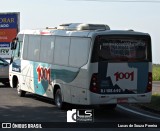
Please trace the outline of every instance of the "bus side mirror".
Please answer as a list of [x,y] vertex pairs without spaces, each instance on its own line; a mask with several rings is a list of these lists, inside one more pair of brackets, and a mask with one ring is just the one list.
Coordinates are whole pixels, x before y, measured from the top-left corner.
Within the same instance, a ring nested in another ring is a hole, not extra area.
[[17,46],[17,38],[14,38],[11,43],[11,50],[15,50]]
[[11,57],[10,61],[10,65],[13,61],[13,57]]

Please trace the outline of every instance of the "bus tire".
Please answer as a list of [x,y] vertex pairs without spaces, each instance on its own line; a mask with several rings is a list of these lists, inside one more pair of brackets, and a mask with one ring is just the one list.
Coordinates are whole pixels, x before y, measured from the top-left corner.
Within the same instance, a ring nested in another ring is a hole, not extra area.
[[63,109],[65,109],[65,104],[62,100],[62,96],[61,89],[59,87],[56,91],[54,99],[54,101],[57,107],[62,110]]
[[26,92],[20,89],[19,82],[17,80],[17,84],[16,87],[18,96],[23,97],[25,96]]

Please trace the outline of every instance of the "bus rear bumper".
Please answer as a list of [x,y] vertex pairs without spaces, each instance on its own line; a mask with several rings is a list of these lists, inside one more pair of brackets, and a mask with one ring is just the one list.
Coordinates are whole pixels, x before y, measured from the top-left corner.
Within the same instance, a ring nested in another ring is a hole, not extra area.
[[100,105],[107,104],[114,104],[129,103],[150,103],[151,99],[151,97],[152,93],[150,91],[149,93],[139,94],[112,94],[108,95],[104,94],[99,94],[91,93],[90,96],[89,101],[89,105],[97,105],[102,104]]

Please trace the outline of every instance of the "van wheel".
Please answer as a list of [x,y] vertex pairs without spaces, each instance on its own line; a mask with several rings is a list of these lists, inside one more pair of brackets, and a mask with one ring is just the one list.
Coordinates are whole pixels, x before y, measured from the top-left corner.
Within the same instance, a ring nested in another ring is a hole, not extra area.
[[18,81],[16,87],[18,95],[18,96],[23,97],[25,96],[26,92],[21,90],[19,84],[19,83]]
[[61,89],[57,89],[55,95],[55,99],[54,99],[56,106],[60,109],[64,109],[65,108],[65,104],[62,100],[62,96]]

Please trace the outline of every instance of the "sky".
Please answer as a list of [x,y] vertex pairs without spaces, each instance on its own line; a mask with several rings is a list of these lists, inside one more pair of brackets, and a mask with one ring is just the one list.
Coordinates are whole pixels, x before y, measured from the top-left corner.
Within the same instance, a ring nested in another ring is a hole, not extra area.
[[150,34],[152,41],[152,53],[153,63],[160,64],[160,0],[157,0],[159,2],[155,2],[156,0],[139,0],[140,2],[134,2],[137,0],[118,0],[122,2],[106,2],[109,1],[119,1],[117,0],[60,0],[4,0],[0,0],[1,5],[0,9],[0,13],[7,12],[20,12],[20,30],[27,29],[35,29],[49,27],[56,27],[61,24],[66,23],[83,23],[102,24],[106,24],[110,26],[111,30],[125,30],[132,29],[136,31],[148,33]]

